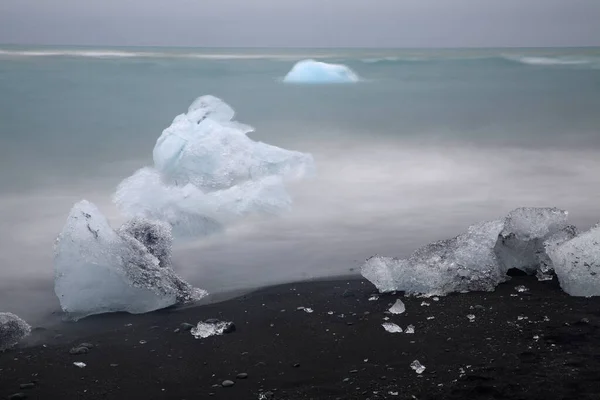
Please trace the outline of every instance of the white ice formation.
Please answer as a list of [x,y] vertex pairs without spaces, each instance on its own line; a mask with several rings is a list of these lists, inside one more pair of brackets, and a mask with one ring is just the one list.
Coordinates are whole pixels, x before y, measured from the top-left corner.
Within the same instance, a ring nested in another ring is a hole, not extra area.
[[285,182],[313,175],[315,170],[312,155],[287,150],[250,139],[247,135],[253,128],[233,120],[234,110],[221,100],[212,96],[202,96],[192,103],[187,113],[178,115],[158,139],[153,152],[154,166],[140,169],[120,184],[114,196],[114,200],[119,209],[127,216],[138,216],[169,222],[176,237],[200,236],[217,231],[235,220],[250,214],[275,214],[291,208],[291,199],[285,188]]
[[360,80],[357,74],[352,71],[349,67],[341,64],[331,64],[317,61],[310,59],[297,62],[284,78],[284,82],[291,83],[327,84],[336,83],[354,83]]
[[75,320],[89,315],[112,312],[144,313],[177,304],[197,300],[207,295],[205,291],[193,288],[174,273],[170,261],[170,253],[172,239],[170,226],[163,222],[135,218],[129,221],[116,231],[112,229],[103,214],[90,202],[83,200],[73,206],[66,223],[55,244],[55,292],[65,313]]
[[562,289],[567,293],[574,296],[582,296],[586,297],[595,296],[600,296],[600,224],[585,232],[553,248],[549,252],[549,257],[551,260]]
[[492,291],[500,283],[508,279],[507,272],[512,269],[518,269],[530,274],[536,274],[539,280],[551,279],[554,269],[563,289],[571,295],[587,296],[600,295],[600,270],[600,226],[580,235],[574,226],[568,224],[566,211],[555,208],[540,208],[529,207],[512,210],[504,219],[477,224],[469,227],[468,231],[454,238],[432,243],[421,248],[405,259],[376,256],[369,258],[361,268],[362,275],[376,286],[380,292],[404,291],[408,294],[443,295],[453,292]]
[[29,335],[31,331],[31,327],[23,320],[16,315],[11,313],[0,312],[0,352],[4,351],[14,346],[25,337]]
[[374,284],[381,292],[404,291],[409,294],[443,295],[453,292],[480,291],[489,291],[494,289],[496,285],[504,280],[504,275],[500,273],[496,257],[493,251],[493,247],[502,228],[502,221],[491,221],[471,226],[467,232],[451,239],[434,242],[419,249],[406,259],[401,259],[377,256],[369,258],[363,266],[361,271],[363,276]]

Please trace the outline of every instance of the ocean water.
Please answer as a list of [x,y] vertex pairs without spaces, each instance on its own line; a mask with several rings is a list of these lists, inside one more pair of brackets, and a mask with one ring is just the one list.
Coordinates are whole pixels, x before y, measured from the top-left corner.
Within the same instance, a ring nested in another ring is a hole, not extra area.
[[[584,229],[600,221],[600,49],[482,49],[460,50],[260,49],[60,48],[0,46],[0,311],[11,311],[38,323],[60,309],[53,292],[52,246],[74,202],[84,198],[96,203],[116,227],[123,221],[110,199],[118,183],[140,167],[152,164],[152,147],[160,134],[198,95],[214,94],[235,107],[238,120],[256,127],[252,138],[290,149],[313,153],[318,169],[318,177],[292,185],[294,210],[277,218],[250,218],[218,235],[176,244],[174,259],[178,272],[194,285],[218,293],[294,280],[355,273],[364,259],[375,254],[404,257],[426,242],[455,236],[472,223],[501,216],[518,206],[556,206],[569,210],[572,222]],[[280,81],[296,61],[307,58],[346,64],[361,77],[360,83],[345,85],[287,85]]]

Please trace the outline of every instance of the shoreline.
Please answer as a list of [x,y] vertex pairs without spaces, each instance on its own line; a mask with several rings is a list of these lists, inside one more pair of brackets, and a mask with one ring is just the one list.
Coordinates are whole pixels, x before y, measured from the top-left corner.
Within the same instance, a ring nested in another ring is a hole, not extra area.
[[[164,310],[136,315],[122,313],[97,316],[35,332],[26,345],[0,354],[0,398],[21,392],[33,399],[70,398],[190,399],[194,398],[257,399],[262,395],[274,399],[403,399],[516,398],[525,399],[591,398],[600,392],[600,383],[594,382],[600,367],[600,351],[596,345],[600,337],[600,298],[571,297],[561,291],[556,281],[538,282],[535,277],[517,276],[497,288],[495,292],[474,292],[429,299],[391,294],[377,295],[377,300],[368,300],[378,291],[368,282],[360,278],[310,281],[284,284],[262,288],[222,302]],[[198,340],[180,328],[182,323],[194,324],[210,318],[234,322],[237,329],[232,333]],[[391,321],[404,329],[410,324],[415,326],[415,334],[386,332],[381,325]],[[397,299],[402,299],[407,308],[405,313],[397,316],[386,312]],[[68,351],[82,342],[94,344],[88,354],[72,355]],[[409,367],[415,359],[427,368],[419,375]],[[224,380],[234,381],[233,387],[220,387]],[[514,289],[524,284],[529,290],[521,293]],[[86,368],[77,368],[73,362],[86,362]],[[20,384],[35,383],[32,388],[20,389]],[[239,373],[249,374],[246,379],[236,379]],[[311,307],[311,313],[297,307]],[[469,313],[476,317],[470,322]]]

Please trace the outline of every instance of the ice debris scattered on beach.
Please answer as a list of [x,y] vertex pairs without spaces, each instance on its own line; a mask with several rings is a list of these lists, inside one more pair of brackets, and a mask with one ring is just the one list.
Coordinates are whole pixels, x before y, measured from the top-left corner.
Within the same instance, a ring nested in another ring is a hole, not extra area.
[[12,313],[8,313],[0,312],[0,352],[4,351],[16,345],[16,344],[31,333],[31,327],[23,319]]
[[211,336],[216,336],[231,332],[235,329],[235,325],[231,322],[220,321],[213,319],[209,320],[198,322],[197,326],[191,329],[191,334],[197,339],[207,338]]
[[234,110],[221,99],[208,95],[197,98],[190,106],[187,113],[178,115],[157,140],[153,153],[154,167],[142,168],[120,183],[113,198],[116,205],[126,216],[139,216],[168,222],[173,228],[174,234],[179,237],[200,236],[218,231],[231,222],[251,214],[274,214],[290,209],[292,201],[285,187],[287,181],[312,176],[315,170],[313,157],[309,154],[284,149],[250,139],[247,134],[255,130],[250,126],[234,121]]
[[310,59],[297,62],[284,78],[284,82],[291,83],[327,84],[336,83],[354,83],[360,80],[357,74],[345,65],[339,64],[330,64]]
[[402,291],[414,295],[444,295],[452,292],[493,291],[498,284],[508,280],[507,272],[511,269],[518,269],[530,274],[536,274],[539,280],[551,279],[554,270],[563,289],[571,295],[587,296],[600,295],[600,237],[600,226],[579,235],[576,228],[568,223],[566,211],[555,208],[524,207],[513,210],[504,219],[480,223],[469,227],[467,231],[451,239],[438,241],[424,246],[405,259],[376,256],[367,259],[361,270],[363,276],[374,284],[380,292]]
[[107,220],[94,204],[84,200],[74,205],[68,217],[67,222],[55,243],[55,291],[64,312],[68,313],[71,318],[76,319],[95,314],[122,311],[132,313],[143,313],[167,307],[176,304],[197,300],[205,296],[207,292],[192,287],[175,274],[171,266],[170,257],[172,239],[170,226],[166,223],[139,218],[135,218],[127,222],[116,231],[111,228]]

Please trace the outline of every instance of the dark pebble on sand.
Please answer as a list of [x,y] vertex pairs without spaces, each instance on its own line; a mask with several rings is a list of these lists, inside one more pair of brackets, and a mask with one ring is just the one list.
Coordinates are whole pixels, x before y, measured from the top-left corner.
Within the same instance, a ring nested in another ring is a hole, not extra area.
[[236,329],[236,327],[234,323],[232,322],[230,322],[225,328],[223,332],[227,334],[227,333],[231,333],[235,331]]
[[94,348],[94,345],[90,343],[82,343],[77,347],[84,347],[90,349]]
[[73,347],[69,352],[70,354],[75,355],[87,354],[89,351],[90,350],[86,347]]
[[189,323],[183,323],[180,325],[180,329],[183,331],[191,331],[192,328],[194,328],[194,325]]
[[29,389],[35,387],[35,383],[31,382],[30,383],[20,384],[20,389]]
[[300,364],[298,363],[296,363],[292,365],[294,366],[292,367],[296,368],[300,367]]
[[226,380],[222,382],[222,387],[232,387],[235,383],[233,381],[229,380]]
[[246,379],[248,378],[248,374],[246,373],[240,373],[236,376],[238,380],[239,379]]

